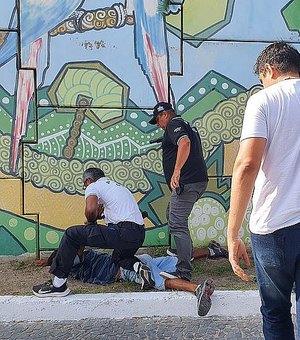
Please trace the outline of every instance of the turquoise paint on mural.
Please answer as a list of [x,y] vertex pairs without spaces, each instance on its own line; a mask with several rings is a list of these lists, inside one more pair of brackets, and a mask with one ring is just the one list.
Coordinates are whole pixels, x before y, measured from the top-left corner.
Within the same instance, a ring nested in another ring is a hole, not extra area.
[[26,248],[19,242],[17,238],[10,233],[7,229],[2,226],[0,226],[0,246],[1,252],[0,250],[0,255],[13,255],[15,256],[20,255],[26,252]]

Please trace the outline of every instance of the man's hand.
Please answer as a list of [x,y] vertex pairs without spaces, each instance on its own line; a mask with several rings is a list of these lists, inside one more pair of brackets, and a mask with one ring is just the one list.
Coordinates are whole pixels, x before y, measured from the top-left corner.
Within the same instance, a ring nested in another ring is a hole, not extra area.
[[228,240],[228,242],[229,260],[232,267],[234,273],[244,281],[247,282],[250,280],[244,271],[240,266],[240,258],[242,258],[247,266],[250,266],[250,262],[246,249],[244,242],[239,238],[231,240]]
[[40,260],[35,260],[34,262],[36,266],[43,267],[47,266],[47,259],[38,259]]
[[175,169],[171,178],[170,185],[172,190],[174,190],[178,187],[179,187],[180,183],[179,185],[180,179],[180,170],[177,170]]

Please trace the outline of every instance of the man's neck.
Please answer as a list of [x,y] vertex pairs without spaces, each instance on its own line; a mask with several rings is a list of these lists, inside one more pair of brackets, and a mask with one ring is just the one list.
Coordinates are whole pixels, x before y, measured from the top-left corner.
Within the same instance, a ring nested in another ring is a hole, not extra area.
[[299,79],[299,74],[295,73],[288,73],[284,74],[278,77],[277,80],[278,82],[286,80],[295,79]]

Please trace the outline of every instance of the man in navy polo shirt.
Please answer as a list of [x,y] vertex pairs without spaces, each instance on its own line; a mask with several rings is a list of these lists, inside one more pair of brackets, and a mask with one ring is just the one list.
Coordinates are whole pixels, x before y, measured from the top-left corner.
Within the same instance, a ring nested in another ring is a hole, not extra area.
[[167,184],[172,192],[170,202],[170,206],[168,219],[170,234],[174,236],[177,251],[178,261],[175,272],[169,273],[165,271],[160,274],[165,278],[182,278],[190,281],[192,268],[191,264],[192,252],[192,242],[188,227],[188,218],[193,208],[194,203],[201,197],[207,186],[208,181],[207,170],[203,155],[201,143],[197,130],[192,128],[188,123],[175,113],[171,104],[164,102],[160,102],[153,108],[153,116],[149,123],[153,125],[156,125],[165,131],[163,137],[162,143],[163,157],[162,155],[164,173]]

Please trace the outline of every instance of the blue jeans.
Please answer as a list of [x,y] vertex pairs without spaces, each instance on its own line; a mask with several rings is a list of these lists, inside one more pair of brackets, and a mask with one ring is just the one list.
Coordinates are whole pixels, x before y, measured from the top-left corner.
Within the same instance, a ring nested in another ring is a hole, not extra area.
[[291,317],[291,294],[294,283],[296,287],[297,322],[299,331],[300,323],[299,313],[300,311],[299,305],[300,283],[300,222],[296,225],[278,230],[273,233],[265,235],[251,234],[251,240],[257,279],[262,304],[261,311],[263,318],[263,332],[266,340],[291,340],[295,339],[293,323]]
[[[141,254],[136,257],[142,262],[148,266],[151,272],[151,276],[155,283],[155,288],[159,290],[165,290],[165,280],[160,275],[160,271],[173,272],[176,270],[177,257],[168,256],[153,258],[147,254]],[[140,283],[140,279],[138,274],[136,272],[124,269],[121,266],[120,270],[122,279],[126,279],[133,282]]]

